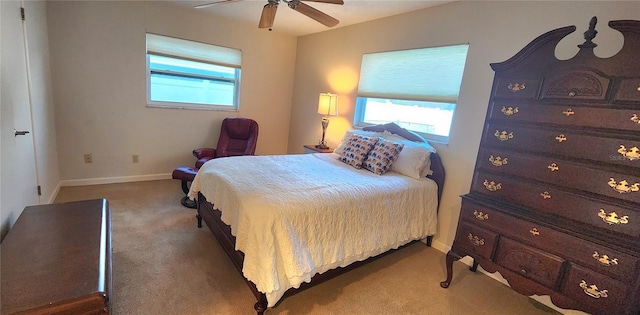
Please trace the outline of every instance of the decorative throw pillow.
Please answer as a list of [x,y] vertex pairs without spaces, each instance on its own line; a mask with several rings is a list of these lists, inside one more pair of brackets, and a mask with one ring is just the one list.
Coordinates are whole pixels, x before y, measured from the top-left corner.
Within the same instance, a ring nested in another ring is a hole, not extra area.
[[340,155],[340,161],[341,161],[354,167],[357,169],[362,169],[362,164],[370,151],[371,151],[378,139],[377,137],[371,137],[367,136],[355,135],[347,143],[344,149]]
[[341,156],[347,146],[349,141],[357,135],[367,136],[376,138],[383,133],[365,131],[358,129],[349,129],[351,130],[347,130],[341,141],[341,142],[338,146],[334,151],[334,153],[340,156]]
[[369,153],[363,163],[364,168],[378,175],[383,175],[389,168],[397,158],[403,149],[404,145],[400,143],[396,143],[379,137],[373,148]]

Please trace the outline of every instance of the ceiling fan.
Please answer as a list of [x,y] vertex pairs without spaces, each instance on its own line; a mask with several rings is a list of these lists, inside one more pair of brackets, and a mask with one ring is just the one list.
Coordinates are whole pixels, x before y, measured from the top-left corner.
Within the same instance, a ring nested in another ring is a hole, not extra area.
[[[287,6],[307,16],[328,27],[332,27],[338,24],[338,20],[302,2],[303,1],[316,2],[342,5],[345,2],[342,0],[267,0],[268,3],[263,8],[258,27],[261,28],[269,28],[270,31],[273,25],[278,5],[281,1],[287,4]],[[220,0],[217,1],[194,6],[195,9],[203,8],[214,5],[241,1],[243,0]]]

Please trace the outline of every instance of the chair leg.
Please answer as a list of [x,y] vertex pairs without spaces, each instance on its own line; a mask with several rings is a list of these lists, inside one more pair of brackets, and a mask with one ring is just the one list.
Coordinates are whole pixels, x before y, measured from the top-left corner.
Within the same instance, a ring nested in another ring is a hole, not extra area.
[[185,195],[187,195],[188,194],[190,189],[188,185],[188,182],[184,180],[182,180],[181,183],[181,187]]

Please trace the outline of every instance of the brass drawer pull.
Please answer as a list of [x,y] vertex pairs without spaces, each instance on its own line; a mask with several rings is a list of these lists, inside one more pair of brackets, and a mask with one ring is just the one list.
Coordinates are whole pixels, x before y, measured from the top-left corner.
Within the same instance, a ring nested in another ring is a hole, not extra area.
[[550,199],[552,198],[549,192],[547,191],[545,191],[539,195],[545,200]]
[[592,257],[598,261],[601,265],[605,266],[609,266],[618,265],[618,259],[616,258],[610,259],[610,257],[609,256],[605,254],[601,255],[596,251],[595,250],[592,256]]
[[575,112],[570,108],[568,108],[568,109],[562,112],[562,113],[568,117],[575,114]]
[[512,107],[505,108],[503,105],[501,112],[506,116],[511,116],[516,114],[519,112],[519,108],[517,107],[514,108]]
[[508,133],[505,129],[505,131],[502,131],[496,130],[494,134],[495,137],[501,141],[506,141],[511,139],[514,138],[513,132]]
[[616,191],[620,193],[628,193],[640,191],[640,183],[630,184],[625,180],[622,180],[618,182],[613,178],[610,178],[608,185]]
[[640,124],[640,117],[639,117],[635,114],[633,114],[630,120],[635,123],[638,124]]
[[483,184],[487,190],[492,191],[492,192],[495,191],[502,189],[501,183],[496,183],[493,181],[489,182],[487,181],[489,180],[485,179]]
[[535,228],[532,228],[529,232],[534,236],[539,236],[540,234],[539,230],[538,229],[534,227]]
[[474,210],[474,213],[473,213],[476,218],[477,219],[482,221],[487,220],[489,219],[489,215],[484,213],[480,211]]
[[558,171],[559,169],[559,168],[557,164],[558,163],[553,163],[547,166],[547,168],[551,170],[553,172]]
[[510,90],[515,93],[519,91],[527,89],[525,83],[509,83],[507,87]]
[[620,147],[617,152],[621,154],[622,156],[623,157],[631,161],[640,159],[640,149],[637,147],[633,147],[627,150],[627,149],[624,145],[620,145]]
[[507,157],[503,158],[499,156],[495,157],[492,155],[491,154],[488,160],[495,166],[498,167],[508,164],[508,159]]
[[564,142],[562,141],[567,141],[567,137],[563,134],[561,134],[555,137],[555,139],[560,143]]
[[485,240],[483,239],[478,238],[480,237],[473,235],[471,232],[470,234],[469,232],[468,237],[471,243],[475,246],[481,246],[485,245]]
[[599,209],[598,216],[605,222],[610,225],[617,224],[627,224],[629,223],[628,219],[629,217],[628,215],[620,216],[615,212],[612,212],[607,214],[605,210],[603,209]]
[[599,290],[597,286],[595,284],[589,285],[588,286],[584,279],[583,279],[579,285],[587,295],[597,299],[601,298],[605,298],[608,297],[608,290]]

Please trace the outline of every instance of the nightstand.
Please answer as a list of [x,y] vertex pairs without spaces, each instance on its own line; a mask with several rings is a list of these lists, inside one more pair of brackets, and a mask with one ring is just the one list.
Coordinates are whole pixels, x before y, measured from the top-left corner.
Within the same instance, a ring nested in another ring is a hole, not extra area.
[[314,145],[304,145],[304,152],[305,154],[314,153],[331,153],[335,150],[332,148],[322,149],[318,148]]

